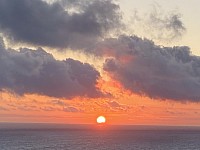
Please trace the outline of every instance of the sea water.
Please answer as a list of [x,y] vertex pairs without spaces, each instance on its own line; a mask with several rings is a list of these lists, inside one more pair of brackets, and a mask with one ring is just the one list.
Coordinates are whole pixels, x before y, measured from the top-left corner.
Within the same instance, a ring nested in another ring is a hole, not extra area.
[[200,150],[200,129],[197,127],[169,127],[147,126],[111,126],[85,125],[52,125],[44,124],[46,125],[36,124],[0,124],[0,150]]

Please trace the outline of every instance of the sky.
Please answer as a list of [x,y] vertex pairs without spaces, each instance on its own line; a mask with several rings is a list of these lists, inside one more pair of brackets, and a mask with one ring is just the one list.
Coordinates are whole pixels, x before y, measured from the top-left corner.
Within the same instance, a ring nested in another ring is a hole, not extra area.
[[131,125],[200,125],[200,56],[199,45],[198,41],[200,37],[199,0],[186,1],[178,0],[143,0],[139,1],[121,0],[117,1],[107,0],[13,0],[0,0],[0,122],[39,123],[96,124],[96,118],[101,115],[105,116],[108,124]]
[[140,13],[148,13],[152,10],[152,6],[159,5],[160,9],[166,13],[166,14],[174,11],[175,12],[181,15],[181,18],[187,29],[187,31],[182,38],[177,41],[173,41],[170,46],[179,45],[186,45],[190,47],[193,54],[200,55],[199,46],[198,42],[200,37],[199,30],[200,23],[199,16],[200,11],[199,9],[200,1],[196,0],[187,1],[177,0],[167,0],[169,1],[161,0],[142,0],[138,1],[134,0],[131,1],[127,0],[120,0],[120,5],[124,12],[125,12],[126,16],[133,16],[132,12],[136,10]]

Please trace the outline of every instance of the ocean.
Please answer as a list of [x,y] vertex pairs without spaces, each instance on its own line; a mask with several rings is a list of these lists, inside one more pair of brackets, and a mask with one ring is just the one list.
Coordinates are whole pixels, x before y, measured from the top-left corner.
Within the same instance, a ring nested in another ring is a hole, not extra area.
[[0,150],[200,150],[200,127],[185,127],[145,126],[111,126],[107,125],[103,126],[93,125],[67,125],[45,124],[14,124],[0,123]]

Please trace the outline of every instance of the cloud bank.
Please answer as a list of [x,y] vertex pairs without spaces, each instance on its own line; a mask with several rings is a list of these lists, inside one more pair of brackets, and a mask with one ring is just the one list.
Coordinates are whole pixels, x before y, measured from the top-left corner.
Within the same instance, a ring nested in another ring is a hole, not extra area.
[[84,64],[78,61],[71,59],[67,59],[63,61],[59,61],[55,59],[52,55],[46,52],[40,48],[36,50],[26,49],[28,48],[22,48],[18,51],[11,49],[5,49],[4,45],[1,41],[0,48],[0,89],[1,91],[5,90],[16,93],[20,95],[29,94],[36,94],[45,95],[53,97],[66,98],[72,98],[77,96],[98,97],[102,94],[99,91],[96,87],[97,80],[100,76],[98,71],[88,64]]
[[44,1],[40,0],[0,0],[0,29],[4,34],[8,38],[12,41],[33,44],[39,46],[47,46],[51,47],[79,49],[88,48],[88,46],[93,44],[100,40],[114,29],[120,28],[121,24],[121,15],[120,11],[119,6],[115,4],[109,0],[98,0],[87,2],[82,1],[78,0],[74,1],[69,0],[67,1],[57,1],[53,3],[48,3]]
[[[112,78],[118,81],[127,89],[135,93],[157,99],[168,99],[180,101],[185,100],[196,101],[200,101],[200,57],[191,55],[189,48],[184,46],[180,47],[162,47],[155,44],[151,41],[147,39],[143,39],[136,36],[120,35],[119,30],[123,24],[121,20],[120,6],[109,0],[96,0],[92,1],[84,0],[60,0],[50,3],[40,0],[0,0],[0,29],[4,36],[16,42],[27,43],[38,46],[42,46],[77,49],[86,50],[90,49],[90,53],[106,58],[104,69]],[[87,96],[94,97],[100,94],[99,90],[95,86],[100,75],[92,66],[70,59],[60,61],[56,60],[49,54],[40,48],[35,51],[27,48],[23,48],[18,52],[12,49],[6,49],[1,43],[0,52],[0,90],[8,90],[22,95],[28,93],[33,93],[57,97],[64,97],[68,98],[76,96]],[[164,31],[166,37],[172,39],[182,35],[185,30],[184,24],[182,22],[179,15],[174,14],[167,16],[163,16],[158,12],[155,11],[148,16],[152,24],[147,24],[163,32]],[[115,31],[118,31],[118,37],[114,38],[109,38],[106,36]],[[163,37],[162,33],[158,36]]]
[[135,36],[131,37],[127,36],[123,36],[115,39],[110,39],[105,45],[109,48],[107,52],[104,48],[101,53],[110,57],[105,62],[104,66],[104,70],[110,74],[115,80],[120,81],[123,86],[133,92],[142,95],[148,96],[152,98],[161,99],[183,100],[200,101],[200,57],[191,55],[188,47],[163,47],[155,45],[153,42],[147,39],[142,39]]

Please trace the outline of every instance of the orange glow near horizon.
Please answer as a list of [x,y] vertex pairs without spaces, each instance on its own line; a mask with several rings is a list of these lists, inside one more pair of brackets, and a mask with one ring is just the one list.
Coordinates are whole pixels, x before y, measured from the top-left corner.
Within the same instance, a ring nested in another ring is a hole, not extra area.
[[199,115],[200,113],[200,103],[184,102],[179,102],[167,100],[154,100],[147,97],[144,97],[132,94],[131,92],[124,89],[118,82],[111,80],[107,81],[101,80],[98,85],[102,91],[111,93],[114,97],[96,98],[91,98],[77,97],[70,100],[62,99],[58,99],[44,96],[34,95],[26,95],[22,97],[10,94],[11,93],[2,92],[0,96],[0,118],[1,118],[0,122],[6,122],[39,123],[54,123],[77,124],[96,124],[96,118],[101,114],[109,118],[106,122],[106,124],[110,124],[129,125],[133,124],[137,125],[141,124],[146,125],[200,125]]

